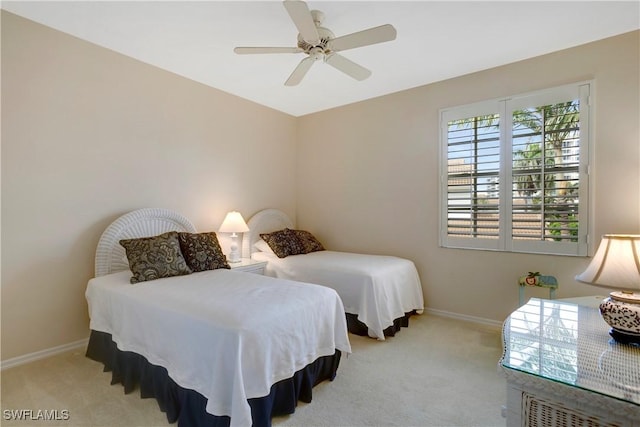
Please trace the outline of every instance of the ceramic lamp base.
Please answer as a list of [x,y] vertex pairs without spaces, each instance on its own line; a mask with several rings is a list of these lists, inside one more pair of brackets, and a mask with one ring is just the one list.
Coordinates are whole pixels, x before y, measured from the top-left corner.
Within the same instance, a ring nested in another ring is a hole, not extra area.
[[628,344],[640,344],[640,294],[616,292],[612,292],[609,298],[604,299],[600,305],[600,312],[603,318],[612,328],[610,335],[618,342]]
[[231,238],[230,252],[226,260],[230,263],[237,263],[241,261],[241,257],[239,249],[238,240],[238,236],[236,233],[232,233]]

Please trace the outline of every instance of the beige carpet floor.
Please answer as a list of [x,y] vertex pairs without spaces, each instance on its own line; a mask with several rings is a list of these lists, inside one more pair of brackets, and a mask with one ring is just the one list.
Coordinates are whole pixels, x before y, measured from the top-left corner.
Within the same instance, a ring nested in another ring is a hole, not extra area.
[[[273,426],[505,426],[500,410],[506,399],[506,383],[496,367],[502,351],[499,329],[426,314],[411,318],[410,327],[383,342],[350,334],[353,354],[342,358],[336,379],[332,382],[325,382],[314,388],[312,404],[300,403],[294,415],[273,418]],[[1,371],[1,426],[168,426],[167,421],[154,399],[141,399],[137,392],[125,396],[121,385],[110,385],[110,373],[102,373],[102,365],[86,358],[82,349]],[[19,409],[68,411],[69,420],[49,422],[8,420],[7,411]]]

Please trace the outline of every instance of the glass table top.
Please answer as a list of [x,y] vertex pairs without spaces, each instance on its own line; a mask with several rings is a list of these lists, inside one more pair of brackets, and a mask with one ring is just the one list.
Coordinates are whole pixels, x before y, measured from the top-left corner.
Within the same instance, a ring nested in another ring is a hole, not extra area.
[[511,314],[504,323],[503,330],[504,353],[500,361],[501,367],[530,374],[640,405],[640,346],[617,343],[609,335],[609,325],[601,318],[598,308],[557,300],[533,299]]

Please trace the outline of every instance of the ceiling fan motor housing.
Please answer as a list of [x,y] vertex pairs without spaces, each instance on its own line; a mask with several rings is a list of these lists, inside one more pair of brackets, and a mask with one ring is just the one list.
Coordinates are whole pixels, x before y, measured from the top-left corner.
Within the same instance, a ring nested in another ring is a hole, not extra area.
[[323,53],[327,54],[331,52],[330,48],[328,46],[329,41],[335,37],[333,33],[329,30],[323,27],[317,27],[317,30],[320,37],[320,42],[314,45],[303,39],[302,35],[298,34],[298,41],[297,46],[301,49],[303,49],[305,53],[310,54],[314,48],[320,48]]

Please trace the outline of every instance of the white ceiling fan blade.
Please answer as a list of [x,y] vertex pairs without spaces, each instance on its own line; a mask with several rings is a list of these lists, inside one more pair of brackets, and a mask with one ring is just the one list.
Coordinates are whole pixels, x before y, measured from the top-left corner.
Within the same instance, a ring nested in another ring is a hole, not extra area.
[[300,83],[311,67],[315,61],[315,59],[311,57],[306,57],[300,62],[289,77],[285,83],[286,86],[294,86]]
[[317,29],[307,5],[305,2],[297,0],[285,0],[283,4],[297,28],[303,39],[313,45],[318,44],[320,38]]
[[389,24],[384,25],[353,33],[330,40],[329,44],[332,50],[336,52],[359,47],[395,40],[397,33],[394,27]]
[[300,53],[305,51],[301,48],[293,47],[236,47],[233,51],[237,54],[263,54],[286,53]]
[[366,79],[371,75],[371,71],[363,67],[348,59],[343,56],[336,53],[332,53],[326,57],[325,62],[337,69],[352,77],[357,80],[361,81]]

